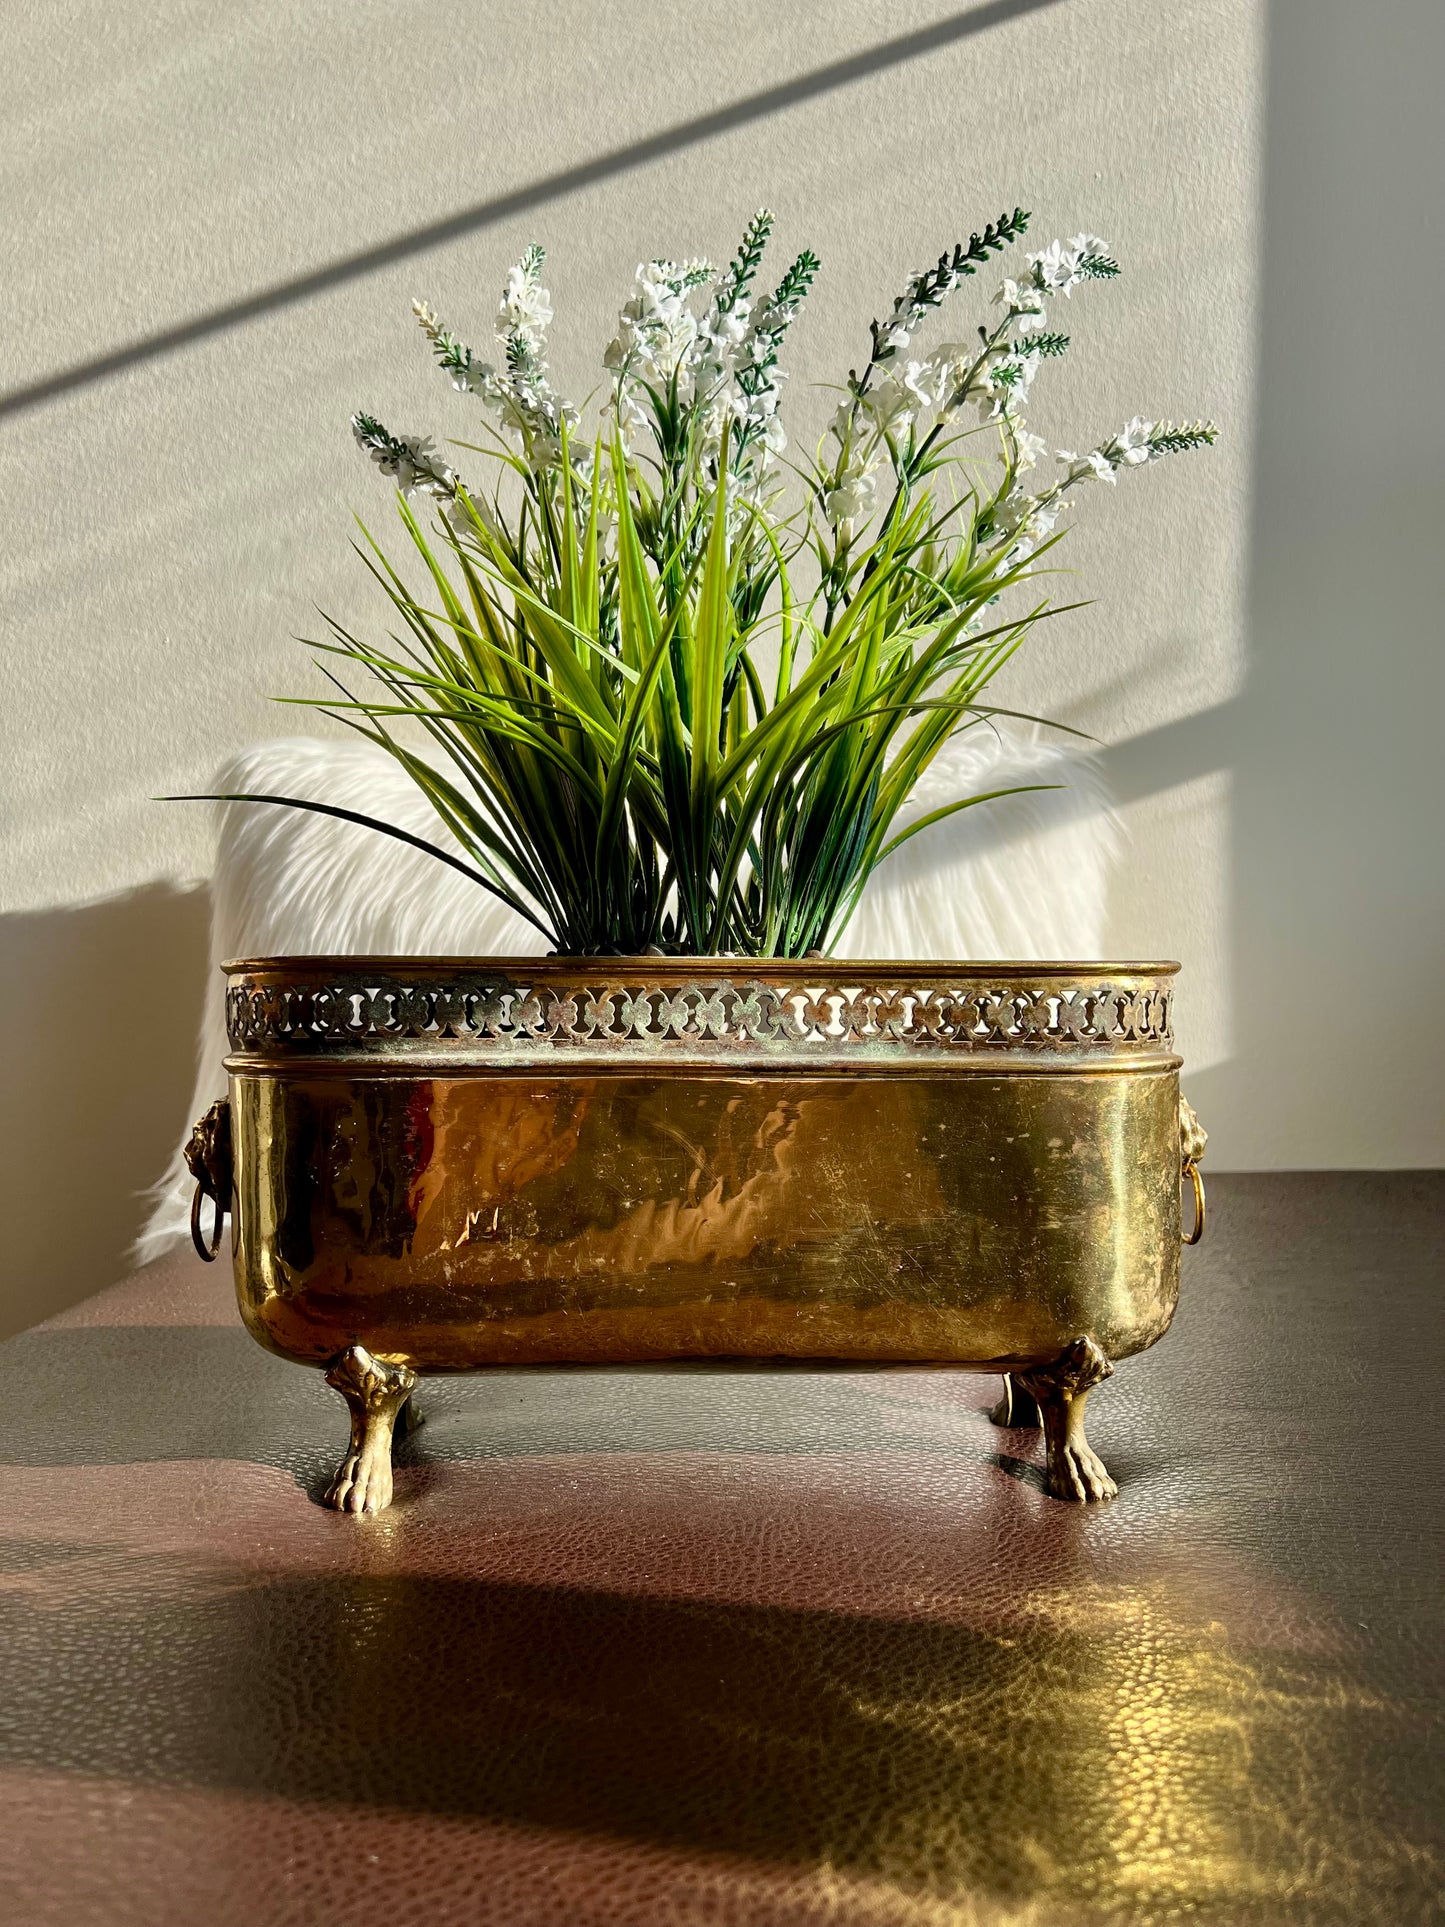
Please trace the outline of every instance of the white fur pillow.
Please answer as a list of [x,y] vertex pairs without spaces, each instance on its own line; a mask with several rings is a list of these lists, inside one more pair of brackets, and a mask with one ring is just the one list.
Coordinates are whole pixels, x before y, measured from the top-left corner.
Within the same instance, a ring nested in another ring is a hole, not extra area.
[[[983,804],[919,833],[876,873],[837,953],[852,958],[999,959],[1087,958],[1102,955],[1105,888],[1119,837],[1096,763],[1045,744],[1037,730],[974,728],[940,755],[903,820],[911,820],[960,795],[1030,783],[1062,783],[1068,787]],[[217,804],[219,836],[213,884],[211,957],[191,1118],[197,1118],[225,1088],[224,983],[218,967],[225,959],[276,954],[406,955],[538,955],[546,946],[536,931],[456,871],[381,834],[313,813],[257,805]],[[216,773],[215,790],[293,795],[364,811],[450,849],[458,848],[425,799],[384,751],[362,741],[290,739],[249,747]],[[144,1263],[186,1237],[192,1185],[178,1147],[135,1253]]]

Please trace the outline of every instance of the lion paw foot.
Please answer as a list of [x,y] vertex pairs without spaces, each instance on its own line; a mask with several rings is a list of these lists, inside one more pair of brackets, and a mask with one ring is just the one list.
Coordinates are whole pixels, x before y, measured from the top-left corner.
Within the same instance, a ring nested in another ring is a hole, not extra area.
[[332,1362],[325,1379],[345,1398],[352,1421],[350,1448],[325,1496],[324,1503],[335,1510],[355,1515],[379,1513],[391,1503],[393,1493],[392,1452],[394,1429],[415,1388],[417,1376],[411,1366],[377,1360],[362,1345],[352,1345]]
[[375,1515],[390,1505],[393,1493],[390,1438],[383,1451],[364,1449],[348,1453],[325,1496],[324,1504],[343,1513]]
[[1117,1486],[1102,1462],[1087,1444],[1068,1444],[1050,1455],[1047,1474],[1047,1490],[1052,1497],[1065,1501],[1088,1503],[1110,1500],[1117,1496]]

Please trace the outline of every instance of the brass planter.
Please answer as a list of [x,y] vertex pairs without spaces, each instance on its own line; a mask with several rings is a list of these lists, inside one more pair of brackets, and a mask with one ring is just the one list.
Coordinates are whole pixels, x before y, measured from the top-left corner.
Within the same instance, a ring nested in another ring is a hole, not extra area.
[[392,1426],[406,1418],[417,1375],[507,1364],[727,1357],[940,1361],[1006,1376],[999,1422],[1044,1424],[1051,1492],[1069,1499],[1109,1498],[1115,1488],[1083,1437],[1088,1388],[1165,1332],[1178,1299],[1182,1172],[1193,1180],[1197,1236],[1203,1137],[1180,1098],[1169,1017],[1175,964],[950,965],[651,958],[579,960],[285,958],[229,964],[230,1096],[199,1125],[189,1150],[199,1189],[216,1207],[214,1250],[228,1208],[240,1311],[255,1338],[286,1358],[324,1367],[352,1409],[352,1445],[329,1496],[342,1510],[375,1511],[390,1500]]

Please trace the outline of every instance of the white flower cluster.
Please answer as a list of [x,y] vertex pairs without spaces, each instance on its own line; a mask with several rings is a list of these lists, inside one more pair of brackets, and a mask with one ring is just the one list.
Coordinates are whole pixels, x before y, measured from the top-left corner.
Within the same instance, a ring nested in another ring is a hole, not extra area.
[[[1073,487],[1215,440],[1213,424],[1129,421],[1116,435],[1087,452],[1057,451],[1064,471],[1052,485],[1032,493],[1024,484],[1046,451],[1045,440],[1025,426],[1025,412],[1041,363],[1067,349],[1069,336],[1049,330],[1048,303],[1086,280],[1111,279],[1120,271],[1102,238],[1084,232],[1028,255],[1026,273],[1002,281],[992,300],[1001,315],[972,342],[945,342],[929,354],[906,355],[923,320],[989,256],[1022,232],[1028,217],[1017,210],[911,277],[885,320],[872,323],[872,355],[861,377],[853,373],[830,428],[835,453],[813,469],[814,494],[841,570],[857,524],[874,514],[887,464],[897,490],[906,492],[949,456],[958,417],[968,408],[999,431],[1003,478],[977,511],[980,538],[1020,566],[1052,535]],[[820,266],[811,251],[800,253],[770,297],[752,292],[774,218],[765,208],[752,217],[733,261],[720,272],[704,259],[642,262],[603,362],[613,378],[606,408],[626,440],[639,430],[652,436],[654,457],[670,477],[715,475],[726,436],[740,521],[780,483],[769,471],[785,444],[779,350]],[[535,246],[508,272],[494,328],[504,356],[499,366],[477,359],[421,301],[413,308],[439,362],[458,389],[479,396],[538,482],[559,466],[565,435],[578,417],[552,387],[546,358],[552,301],[541,280],[544,252]],[[469,496],[426,438],[394,438],[371,417],[355,417],[356,438],[405,494],[431,495],[459,531],[493,507]],[[586,483],[592,454],[584,447],[570,455],[575,473]]]
[[544,347],[546,331],[553,319],[550,292],[540,284],[540,272],[545,260],[544,250],[534,244],[510,270],[499,302],[496,331],[499,339],[507,343],[516,335],[525,337],[532,349],[540,356]]
[[1054,531],[1061,514],[1068,505],[1057,488],[1037,497],[1016,489],[996,507],[993,514],[991,539],[1001,537],[1005,539],[1004,561],[1009,568],[1025,563]]
[[505,436],[520,448],[529,466],[537,472],[555,463],[560,451],[562,425],[572,426],[578,419],[576,411],[558,396],[552,386],[546,360],[546,331],[553,317],[550,295],[539,279],[546,254],[534,245],[509,272],[499,303],[494,333],[505,352],[505,366],[499,369],[481,359],[444,329],[434,311],[422,301],[413,302],[413,312],[457,390],[477,395],[496,416]]
[[712,281],[714,269],[704,260],[677,262],[657,260],[639,265],[635,279],[635,292],[621,310],[617,334],[604,353],[604,365],[621,376],[654,385],[664,385],[685,367],[699,338],[699,323],[687,300],[692,290]]
[[393,436],[374,418],[361,413],[352,417],[353,434],[361,447],[408,501],[420,494],[439,502],[443,518],[460,535],[470,531],[472,512],[480,514],[491,524],[495,519],[485,502],[464,499],[459,476],[436,452],[428,436]]
[[1117,469],[1146,464],[1166,451],[1152,445],[1157,424],[1136,416],[1117,434],[1095,449],[1082,454],[1060,449],[1058,459],[1069,465],[1063,486],[1069,486],[1081,481],[1096,480],[1115,484]]
[[[1060,449],[1056,453],[1066,472],[1054,486],[1036,497],[1015,487],[993,510],[992,525],[996,535],[1017,537],[1006,557],[1011,564],[1026,561],[1056,526],[1060,513],[1066,508],[1065,491],[1085,481],[1116,483],[1118,470],[1142,466],[1185,447],[1213,440],[1213,425],[1200,423],[1181,431],[1135,416],[1120,431],[1094,449],[1083,453]],[[1033,466],[1046,447],[1043,439],[1017,427],[1013,430],[1017,453],[1015,474]]]
[[704,397],[715,397],[723,391],[739,365],[750,334],[750,303],[743,295],[731,307],[721,308],[716,300],[697,324],[691,347],[689,372],[693,394]]
[[756,312],[733,353],[730,370],[737,388],[728,398],[728,406],[744,446],[763,449],[763,463],[786,446],[786,434],[779,412],[785,375],[776,365],[785,334],[798,313],[817,264],[809,257],[803,258],[812,264],[800,277],[797,263],[772,297]]
[[[726,423],[733,423],[734,446],[747,451],[738,464],[743,494],[756,493],[771,457],[787,444],[778,410],[784,376],[775,363],[783,337],[797,311],[807,284],[791,299],[785,290],[754,311],[736,263],[720,277],[706,260],[654,261],[638,266],[633,295],[621,310],[617,334],[605,352],[604,365],[616,375],[612,411],[626,432],[648,425],[647,390],[675,397],[678,408],[697,416],[700,451],[706,461],[716,461]],[[690,302],[695,289],[713,285],[714,297],[703,315],[696,314]],[[764,211],[757,219],[764,239],[772,218]]]
[[[780,347],[818,268],[811,253],[800,254],[771,298],[754,304],[750,291],[774,218],[764,209],[751,220],[738,255],[720,275],[705,259],[643,262],[603,361],[615,378],[607,409],[625,433],[647,427],[659,440],[715,466],[729,425],[738,504],[762,499],[765,471],[786,440],[779,412],[784,377],[777,364]],[[413,301],[415,316],[455,389],[478,396],[538,478],[559,466],[564,435],[579,418],[554,390],[547,365],[547,331],[554,316],[550,294],[542,284],[543,250],[533,245],[509,272],[498,307],[494,332],[505,353],[500,363],[483,360],[446,328],[429,304]],[[469,513],[453,472],[421,441],[394,438],[370,418],[359,418],[358,438],[408,495],[419,489],[437,496],[454,527],[465,527]],[[582,479],[590,473],[591,451],[581,447],[570,458]],[[705,287],[712,293],[705,311],[698,313],[692,298]],[[490,519],[488,505],[476,499],[472,510]]]
[[436,312],[426,303],[418,299],[412,302],[413,313],[434,349],[441,365],[458,391],[476,394],[499,410],[506,400],[506,388],[493,366],[475,357],[470,349],[445,330]]
[[[837,409],[830,431],[840,451],[821,498],[824,516],[835,528],[868,515],[876,500],[878,468],[910,438],[920,439],[947,426],[965,406],[974,406],[982,420],[1006,425],[1005,459],[1014,474],[1032,468],[1047,445],[1023,426],[1023,412],[1042,359],[1036,340],[1047,332],[1046,297],[1070,292],[1081,280],[1113,277],[1119,271],[1101,237],[1081,233],[1028,256],[1029,274],[1021,280],[1006,278],[993,296],[1004,317],[981,344],[945,343],[929,356],[889,366],[890,355],[907,344],[930,306],[938,305],[941,294],[925,302],[917,295],[929,277],[915,274],[888,319],[875,329],[877,378],[851,393]],[[1042,511],[1031,511],[1034,528],[1041,528]],[[1018,493],[1012,499],[1021,505],[1035,499]]]
[[358,413],[352,419],[353,433],[358,443],[386,476],[393,479],[400,492],[409,500],[420,493],[448,502],[455,496],[458,478],[453,470],[436,453],[429,436],[391,436],[373,417]]
[[850,449],[836,467],[832,479],[832,485],[823,496],[824,514],[830,523],[840,529],[864,518],[871,512],[876,498],[876,476],[877,460],[868,460],[860,450]]
[[1030,279],[1020,282],[1006,278],[994,295],[994,305],[1002,305],[1007,309],[1019,336],[1042,332],[1047,327],[1043,290]]
[[905,350],[930,311],[960,284],[964,276],[963,263],[948,263],[945,259],[935,271],[920,271],[910,275],[905,291],[896,299],[888,320],[875,328],[874,360],[886,359]]
[[1106,244],[1100,237],[1082,233],[1066,242],[1056,239],[1044,250],[1027,256],[1035,290],[1070,296],[1073,287],[1085,279],[1110,277],[1118,271]]

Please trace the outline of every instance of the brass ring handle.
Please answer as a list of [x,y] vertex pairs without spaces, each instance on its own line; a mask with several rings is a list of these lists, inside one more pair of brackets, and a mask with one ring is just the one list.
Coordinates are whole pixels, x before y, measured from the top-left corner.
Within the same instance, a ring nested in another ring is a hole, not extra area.
[[1187,1246],[1197,1245],[1203,1237],[1206,1224],[1206,1197],[1202,1177],[1196,1163],[1192,1159],[1183,1165],[1182,1176],[1192,1179],[1194,1198],[1194,1225],[1188,1236],[1181,1231],[1181,1242]]
[[[198,1254],[205,1263],[214,1262],[220,1250],[224,1232],[225,1207],[220,1200],[209,1193],[204,1185],[198,1183],[193,1196],[190,1217],[190,1229],[193,1243]],[[213,1196],[214,1216],[212,1237],[209,1246],[202,1235],[201,1220],[202,1199],[209,1194]]]
[[[233,1174],[231,1124],[228,1099],[215,1102],[194,1128],[184,1150],[185,1163],[197,1182],[190,1215],[190,1231],[196,1251],[204,1262],[213,1262],[219,1253],[223,1236],[223,1221],[233,1202]],[[207,1243],[201,1233],[201,1208],[204,1195],[213,1200],[214,1216],[211,1241]]]

